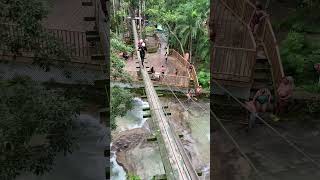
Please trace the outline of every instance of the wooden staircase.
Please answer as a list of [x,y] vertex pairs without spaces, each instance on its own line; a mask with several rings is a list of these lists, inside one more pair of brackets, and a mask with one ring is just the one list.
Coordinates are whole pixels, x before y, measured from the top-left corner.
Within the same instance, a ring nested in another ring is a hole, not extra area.
[[257,91],[262,88],[268,88],[272,94],[274,91],[274,87],[272,77],[271,66],[265,53],[263,46],[258,44],[257,50],[256,63],[254,67],[253,77],[253,81],[252,86],[250,90],[250,100],[252,99]]
[[[280,54],[276,39],[271,24],[270,20],[267,16],[261,23],[257,33],[258,43],[253,36],[250,26],[251,20],[256,10],[255,6],[248,0],[211,0],[212,7],[210,16],[213,20],[212,27],[217,35],[213,45],[214,49],[211,56],[212,62],[212,77],[223,86],[232,86],[238,88],[236,91],[242,92],[250,90],[250,94],[249,99],[253,97],[257,90],[264,88],[268,88],[272,94],[274,93],[284,75]],[[236,24],[242,24],[242,26],[237,26],[233,26]],[[247,98],[244,94],[242,98]]]

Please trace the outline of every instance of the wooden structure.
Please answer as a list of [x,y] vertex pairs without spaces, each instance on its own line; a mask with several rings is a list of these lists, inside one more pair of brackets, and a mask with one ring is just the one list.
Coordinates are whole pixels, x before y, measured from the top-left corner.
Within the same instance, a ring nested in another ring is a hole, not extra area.
[[[258,30],[257,37],[254,37],[250,26],[251,21],[256,10],[255,6],[249,0],[211,0],[210,29],[214,30],[210,35],[213,42],[213,50],[211,56],[211,72],[212,78],[221,84],[227,87],[234,92],[237,97],[248,99],[258,89],[264,87],[268,87],[271,89],[275,89],[278,87],[279,81],[284,75],[279,51],[270,21],[268,17],[264,19]],[[271,72],[272,78],[270,88],[270,82],[263,77],[262,80],[258,74],[261,68]],[[260,60],[265,60],[261,67]]]
[[[62,44],[63,48],[67,50],[67,53],[71,58],[70,62],[63,59],[54,58],[49,60],[54,64],[57,62],[63,62],[69,65],[79,65],[96,69],[101,71],[101,68],[108,71],[109,67],[104,67],[109,64],[109,29],[106,17],[107,9],[106,1],[94,0],[90,1],[76,1],[78,4],[71,4],[60,2],[54,8],[52,14],[49,14],[49,18],[44,21],[45,30]],[[6,46],[4,42],[0,42],[0,60],[28,63],[32,64],[34,55],[31,49],[23,49],[19,50],[19,55],[13,55]],[[94,16],[88,17],[79,17],[72,19],[67,19],[67,22],[61,21],[60,16],[54,11],[62,7],[65,7],[66,11],[68,10],[72,12],[62,12],[65,13],[75,13],[83,10],[87,14],[91,14]],[[22,28],[14,24],[0,23],[1,29],[7,29],[6,35],[10,37],[19,37],[23,36],[23,32]],[[40,46],[46,47],[49,41],[42,39],[41,38]],[[84,26],[82,23],[89,23],[86,28],[80,28]],[[69,28],[67,29],[63,29],[59,27]],[[79,18],[83,19],[78,22]],[[52,26],[58,27],[53,29]],[[50,24],[51,21],[53,25]],[[68,26],[69,24],[73,25]]]

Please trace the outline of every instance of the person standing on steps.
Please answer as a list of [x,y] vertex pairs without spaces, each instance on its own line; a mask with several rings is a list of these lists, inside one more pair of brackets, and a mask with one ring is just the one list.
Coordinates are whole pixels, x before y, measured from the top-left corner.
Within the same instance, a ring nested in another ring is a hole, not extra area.
[[198,96],[201,94],[202,86],[200,85],[196,88],[195,95]]
[[258,90],[253,99],[253,101],[254,101],[257,112],[265,113],[267,110],[267,109],[271,102],[271,97],[272,97],[270,92],[269,89],[265,88],[261,88],[263,89]]
[[255,126],[258,113],[265,113],[267,110],[268,104],[269,106],[271,101],[271,97],[272,97],[270,92],[269,89],[265,88],[261,88],[263,89],[258,90],[255,95],[252,101],[250,101],[245,103],[246,107],[250,113],[248,124],[249,129],[251,129]]
[[187,97],[187,101],[186,102],[188,103],[192,101],[192,96],[191,89],[188,89],[188,91],[186,95]]
[[258,1],[256,1],[255,7],[256,5],[256,10],[252,18],[250,25],[252,31],[254,36],[255,36],[256,39],[257,33],[257,32],[259,28],[260,27],[263,20],[265,18],[268,16],[265,11],[264,11],[262,6],[260,2]]
[[277,90],[278,97],[277,104],[276,114],[278,115],[283,112],[289,110],[287,109],[289,104],[292,100],[292,96],[294,87],[294,79],[290,76],[287,77],[284,77],[280,83],[280,84]]
[[178,73],[178,69],[176,68],[175,76],[176,75],[177,77]]
[[254,101],[253,100],[245,103],[247,109],[249,110],[250,114],[248,121],[248,129],[252,129],[255,125],[256,118],[258,114],[257,111]]

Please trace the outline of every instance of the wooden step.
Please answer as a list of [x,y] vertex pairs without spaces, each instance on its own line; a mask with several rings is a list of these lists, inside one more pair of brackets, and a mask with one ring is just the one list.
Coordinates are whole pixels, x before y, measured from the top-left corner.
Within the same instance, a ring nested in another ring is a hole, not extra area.
[[100,41],[100,37],[98,36],[88,36],[87,35],[86,40],[90,42],[96,41]]
[[161,174],[163,175],[156,175],[152,178],[155,180],[167,180],[167,178],[166,174]]
[[96,21],[96,17],[84,17],[84,21]]
[[93,6],[93,2],[91,1],[85,1],[87,2],[82,2],[82,6]]
[[255,65],[255,71],[258,72],[270,72],[270,65],[266,63],[257,62]]
[[255,82],[254,82],[252,87],[251,90],[256,91],[257,91],[263,88],[267,88],[271,91],[273,91],[273,86],[271,82],[269,83]]
[[270,73],[262,72],[255,72],[254,77],[254,81],[257,82],[267,82],[272,81],[271,76],[271,74]]
[[99,35],[98,31],[87,31],[85,32],[87,36],[98,36]]
[[101,54],[94,54],[96,55],[92,55],[91,58],[93,60],[105,60],[105,55]]
[[151,136],[147,138],[148,143],[149,142],[152,141],[156,141],[157,139],[157,137],[155,136]]

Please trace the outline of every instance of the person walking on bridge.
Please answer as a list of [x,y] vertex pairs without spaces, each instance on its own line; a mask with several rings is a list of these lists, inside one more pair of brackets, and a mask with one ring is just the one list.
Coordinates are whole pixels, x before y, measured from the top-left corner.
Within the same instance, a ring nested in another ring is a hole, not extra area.
[[145,56],[147,49],[144,42],[143,42],[139,48],[140,55],[142,64],[142,66],[144,66],[144,62]]

